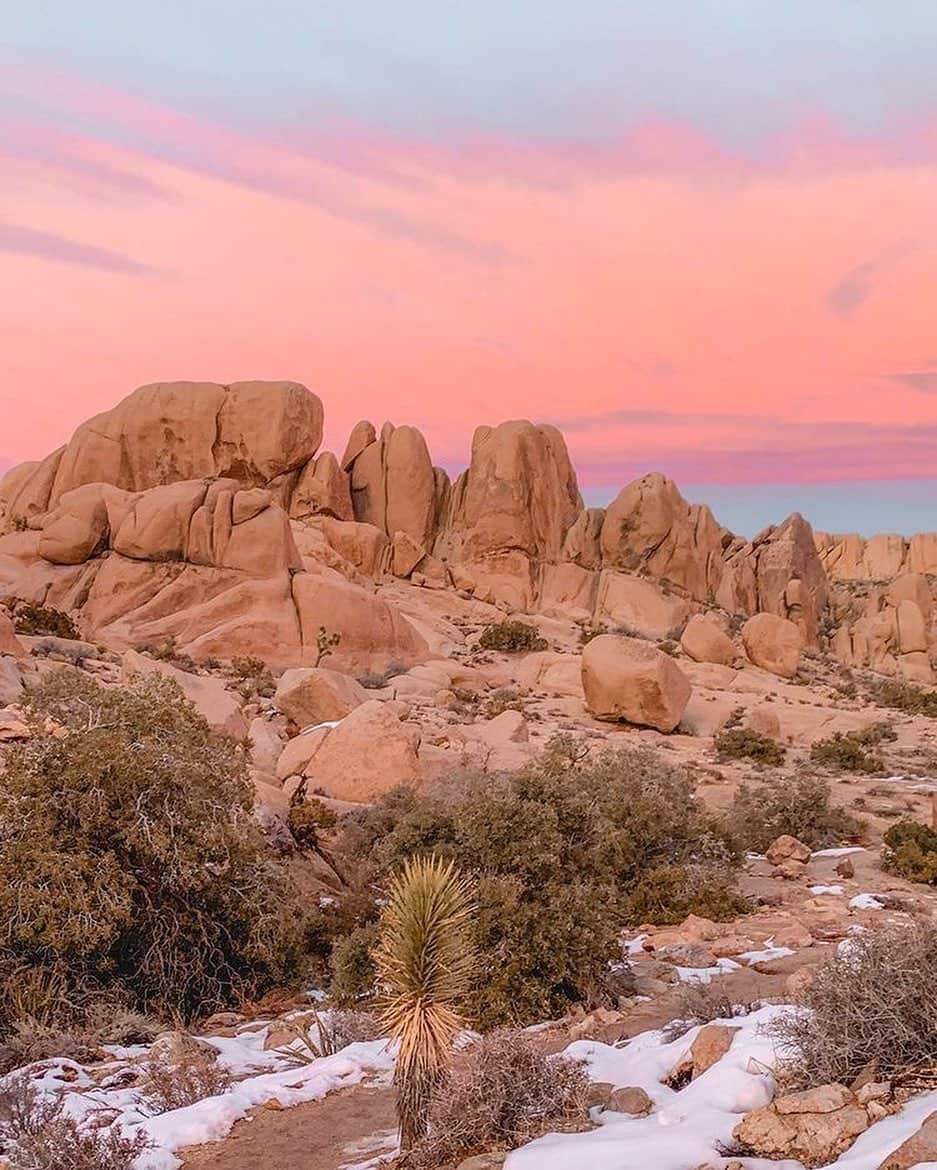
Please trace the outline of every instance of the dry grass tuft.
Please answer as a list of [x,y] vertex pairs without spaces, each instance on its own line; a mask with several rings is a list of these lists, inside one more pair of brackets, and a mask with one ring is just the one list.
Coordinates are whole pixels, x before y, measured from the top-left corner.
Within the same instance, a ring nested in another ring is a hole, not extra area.
[[675,997],[673,1005],[674,1017],[663,1029],[666,1041],[671,1042],[686,1034],[691,1028],[718,1020],[738,1018],[749,1014],[760,1006],[759,1002],[741,1004],[734,1001],[715,983],[699,983],[682,984]]
[[514,1148],[548,1131],[579,1129],[588,1121],[589,1080],[582,1063],[545,1055],[525,1034],[503,1028],[482,1038],[459,1057],[449,1076],[437,1086],[431,1101],[427,1136],[417,1144],[403,1164],[410,1170],[431,1170],[452,1165],[475,1153]]
[[847,946],[821,966],[801,999],[804,1010],[786,1013],[772,1026],[772,1034],[786,1053],[779,1068],[785,1081],[798,1088],[830,1083],[850,1084],[869,1064],[876,1068],[876,1079],[937,1085],[937,999],[932,991],[937,980],[937,924],[922,921],[906,926],[896,925],[870,930],[850,939]]
[[166,1043],[163,1051],[150,1063],[142,1095],[143,1103],[152,1116],[158,1115],[193,1104],[201,1100],[222,1094],[230,1087],[231,1079],[228,1073],[218,1065],[216,1052],[185,1034],[180,1034]]
[[150,1145],[148,1139],[139,1133],[133,1138],[126,1138],[114,1128],[92,1131],[80,1129],[73,1119],[62,1115],[60,1102],[41,1097],[34,1083],[26,1076],[15,1076],[6,1079],[0,1092],[0,1153],[15,1170],[133,1170],[137,1159]]

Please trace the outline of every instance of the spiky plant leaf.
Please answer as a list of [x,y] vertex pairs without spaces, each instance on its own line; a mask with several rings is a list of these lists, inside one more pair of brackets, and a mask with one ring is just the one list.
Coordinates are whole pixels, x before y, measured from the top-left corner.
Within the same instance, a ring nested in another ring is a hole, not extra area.
[[387,904],[382,915],[380,940],[374,955],[381,992],[380,1020],[389,1038],[399,1044],[395,1078],[402,1147],[408,1148],[424,1133],[430,1095],[449,1062],[454,1037],[466,1025],[461,1008],[471,988],[476,969],[476,958],[471,938],[471,923],[475,910],[470,883],[454,867],[435,856],[410,858],[390,885]]

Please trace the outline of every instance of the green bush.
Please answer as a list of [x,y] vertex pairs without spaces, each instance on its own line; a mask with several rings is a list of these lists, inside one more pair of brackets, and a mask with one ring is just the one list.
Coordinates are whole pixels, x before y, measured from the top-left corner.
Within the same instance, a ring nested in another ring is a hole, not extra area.
[[[648,750],[622,750],[583,760],[570,739],[561,736],[534,764],[512,775],[467,777],[460,790],[425,797],[405,789],[392,792],[371,808],[344,817],[336,856],[366,860],[373,884],[380,886],[410,855],[432,852],[451,860],[476,879],[479,949],[487,958],[486,972],[476,991],[473,1016],[483,1028],[506,1021],[527,1022],[561,1014],[574,1002],[598,1000],[609,960],[620,957],[617,938],[622,927],[646,921],[675,922],[692,913],[728,919],[748,906],[735,891],[734,871],[739,859],[695,802],[687,775]],[[363,951],[348,944],[360,974]],[[344,971],[345,964],[333,956],[333,969]]]
[[910,683],[899,680],[888,680],[875,685],[871,690],[871,696],[874,702],[881,706],[909,714],[919,714],[932,718],[937,718],[937,691],[926,691]]
[[829,738],[817,741],[811,747],[810,757],[813,762],[835,771],[873,774],[882,772],[884,767],[882,760],[868,752],[862,742],[848,735],[837,732]]
[[120,991],[132,1007],[187,1017],[214,1009],[284,978],[297,960],[301,932],[293,892],[271,860],[252,816],[253,802],[243,747],[213,733],[171,680],[152,676],[133,688],[106,688],[77,672],[61,671],[48,677],[24,699],[33,738],[8,748],[0,781],[0,967],[56,972],[71,998],[92,988]]
[[334,811],[316,798],[295,800],[291,803],[288,814],[288,826],[298,844],[305,848],[315,848],[318,843],[320,830],[334,828],[338,818]]
[[904,820],[890,827],[884,835],[883,863],[886,869],[910,881],[937,885],[937,832],[923,824],[909,820]]
[[893,726],[887,721],[878,721],[862,729],[847,732],[847,737],[865,747],[874,747],[886,742],[895,742],[898,738],[897,733]]
[[539,651],[547,649],[547,643],[539,634],[535,627],[518,620],[506,620],[488,625],[482,633],[478,644],[482,649],[505,652]]
[[57,609],[29,603],[18,603],[14,613],[14,623],[16,632],[28,636],[53,636],[73,640],[80,640],[80,632],[71,617],[66,613]]
[[718,733],[714,739],[714,747],[720,759],[748,759],[772,767],[781,765],[784,761],[786,754],[784,747],[765,735],[752,728],[731,728]]
[[335,1002],[344,1006],[351,1006],[371,996],[374,990],[375,968],[371,953],[378,941],[379,933],[377,922],[373,922],[355,927],[348,933],[337,938],[334,943],[329,960],[331,974],[330,993]]
[[830,783],[819,777],[802,774],[773,783],[753,786],[741,785],[723,818],[724,831],[742,848],[762,854],[779,835],[791,835],[815,849],[834,845],[858,835],[862,824],[844,810],[831,805]]

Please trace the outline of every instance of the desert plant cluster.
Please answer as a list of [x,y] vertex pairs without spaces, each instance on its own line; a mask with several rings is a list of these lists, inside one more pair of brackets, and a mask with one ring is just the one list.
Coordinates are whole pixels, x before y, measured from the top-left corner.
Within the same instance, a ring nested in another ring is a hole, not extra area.
[[[746,906],[734,883],[741,854],[725,829],[691,801],[688,776],[647,751],[625,750],[583,759],[570,741],[559,738],[533,766],[509,776],[468,775],[439,795],[396,790],[367,810],[349,815],[341,823],[335,858],[360,867],[358,889],[378,889],[414,855],[437,855],[476,875],[478,946],[490,959],[489,978],[472,991],[472,1015],[484,1028],[507,1023],[529,1023],[563,1012],[574,1002],[602,1002],[605,967],[618,953],[617,937],[624,926],[644,922],[677,922],[691,912],[718,918],[732,917]],[[366,896],[348,900],[358,922],[332,952],[333,994],[350,1001],[370,993],[375,975],[368,958],[378,909]]]
[[288,977],[301,941],[286,877],[278,870],[253,821],[245,755],[235,742],[212,733],[170,680],[150,679],[133,688],[106,688],[79,674],[54,673],[28,694],[23,707],[36,733],[7,751],[0,781],[0,1039],[22,1018],[80,1026],[103,995],[139,1011],[187,1018],[229,1003]]

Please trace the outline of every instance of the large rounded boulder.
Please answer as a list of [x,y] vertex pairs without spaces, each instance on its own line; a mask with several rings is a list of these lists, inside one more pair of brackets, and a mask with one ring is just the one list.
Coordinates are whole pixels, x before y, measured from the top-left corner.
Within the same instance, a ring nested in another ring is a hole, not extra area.
[[691,694],[691,686],[685,675],[671,658],[648,643],[638,639],[613,635],[600,635],[587,643],[582,656],[581,673],[587,708],[597,719],[627,722],[667,732],[673,731],[679,723]]
[[794,676],[799,666],[804,643],[803,630],[793,622],[770,613],[757,613],[746,622],[742,630],[742,641],[750,661],[761,668],[781,677],[790,678]]

